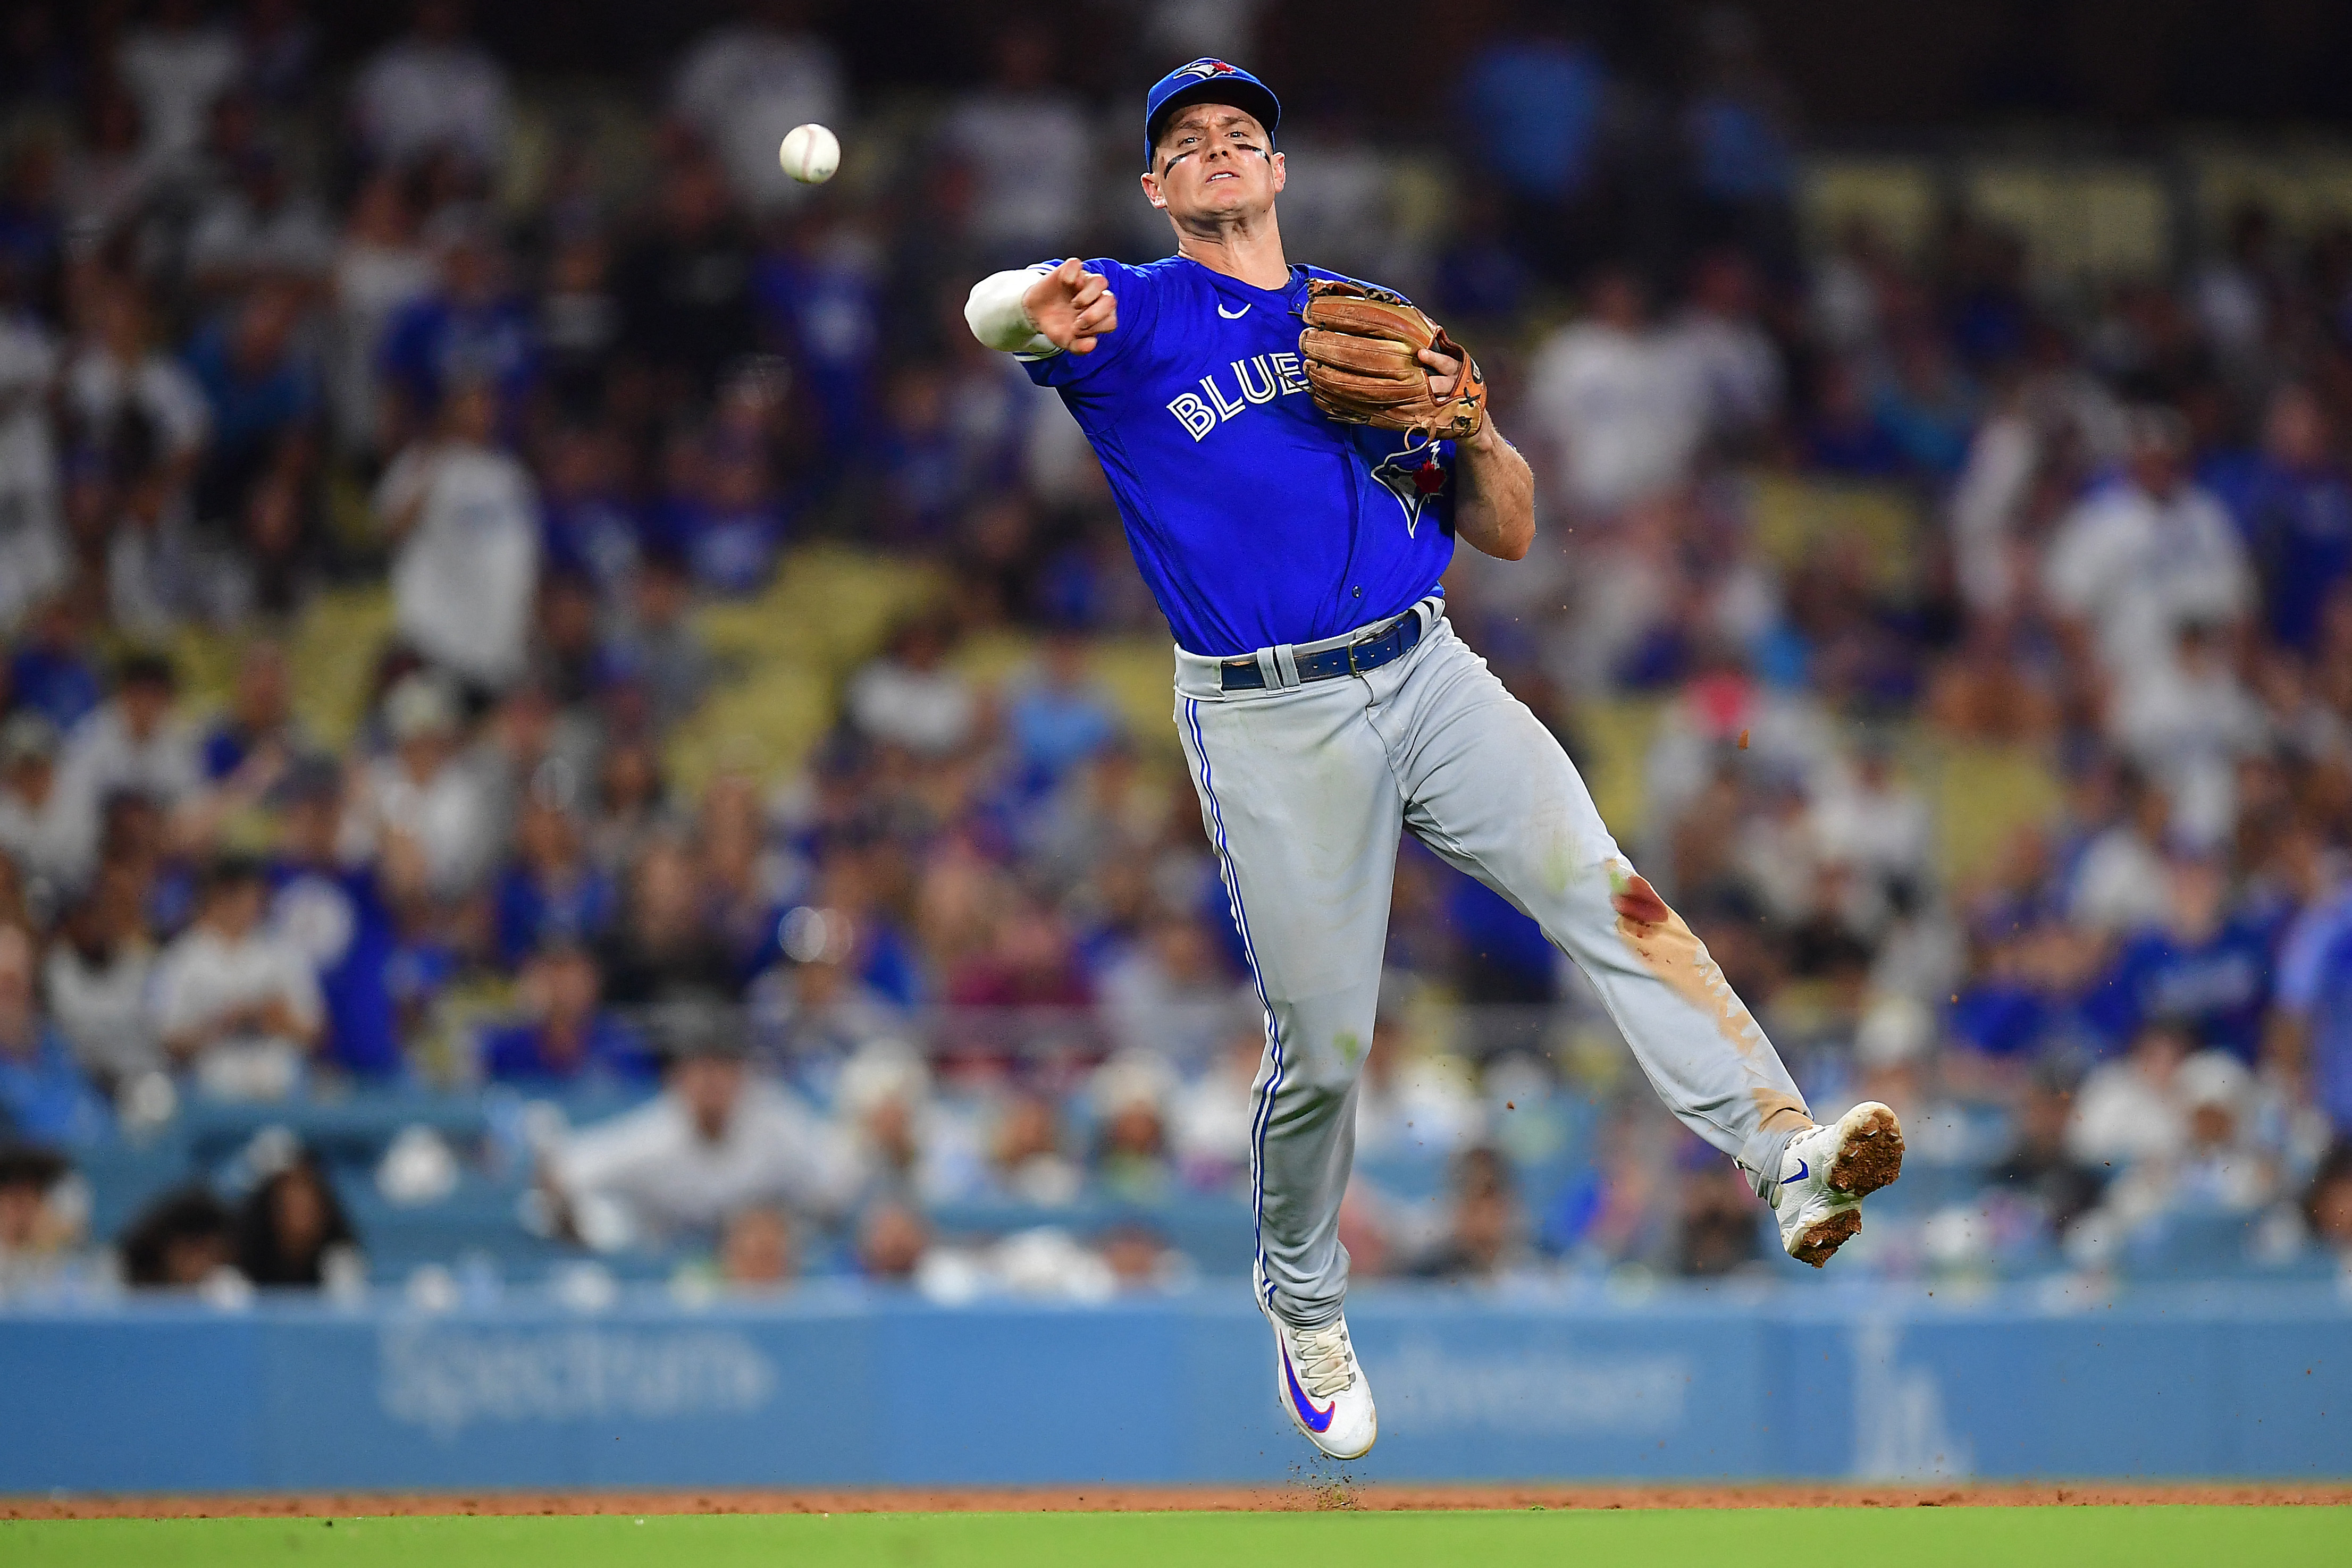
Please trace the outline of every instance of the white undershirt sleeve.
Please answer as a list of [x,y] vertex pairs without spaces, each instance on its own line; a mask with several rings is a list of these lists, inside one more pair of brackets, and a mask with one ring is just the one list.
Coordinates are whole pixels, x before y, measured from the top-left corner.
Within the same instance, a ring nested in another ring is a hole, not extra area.
[[971,288],[965,308],[965,319],[975,338],[985,347],[1031,360],[1046,358],[1064,351],[1041,334],[1027,316],[1023,298],[1037,278],[1051,269],[1042,266],[1026,269],[998,272],[981,280]]

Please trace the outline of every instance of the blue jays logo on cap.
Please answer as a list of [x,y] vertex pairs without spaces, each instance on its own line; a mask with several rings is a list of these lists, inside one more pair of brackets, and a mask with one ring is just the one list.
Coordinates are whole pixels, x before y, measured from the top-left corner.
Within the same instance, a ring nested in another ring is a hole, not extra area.
[[1153,148],[1168,117],[1182,107],[1200,102],[1227,103],[1255,116],[1271,137],[1279,122],[1280,106],[1271,89],[1251,73],[1219,58],[1202,57],[1171,70],[1148,91],[1146,109],[1146,168],[1150,168]]

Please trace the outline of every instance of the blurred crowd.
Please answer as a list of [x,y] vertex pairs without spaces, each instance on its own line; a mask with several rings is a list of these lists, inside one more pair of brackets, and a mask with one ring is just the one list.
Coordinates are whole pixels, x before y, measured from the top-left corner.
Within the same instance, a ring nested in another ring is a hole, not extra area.
[[[680,1249],[694,1279],[753,1286],[827,1270],[914,1281],[947,1300],[997,1288],[1093,1295],[1189,1278],[1151,1206],[1245,1190],[1247,1097],[1262,1031],[1181,761],[1129,723],[1095,668],[1104,639],[1163,637],[1091,456],[1060,406],[961,329],[962,291],[983,270],[1078,250],[1139,259],[1168,248],[1132,186],[1133,102],[1076,89],[1048,27],[1009,20],[955,94],[910,98],[856,81],[800,5],[754,3],[655,70],[615,62],[626,125],[534,95],[476,39],[460,0],[422,0],[380,47],[335,58],[301,0],[61,6],[8,7],[0,96],[0,1293],[83,1269],[138,1284],[330,1286],[367,1277],[331,1161],[282,1133],[94,1238],[84,1176],[206,1103],[328,1103],[437,1088],[479,1093],[528,1191],[516,1227],[600,1251]],[[2251,207],[2171,277],[2100,284],[2038,276],[2020,238],[1956,213],[1915,253],[1865,226],[1800,245],[1796,112],[1739,10],[1706,12],[1676,99],[1632,112],[1601,47],[1531,9],[1463,57],[1458,145],[1397,145],[1346,103],[1297,107],[1283,213],[1292,254],[1409,288],[1478,352],[1542,486],[1540,543],[1525,564],[1464,559],[1447,581],[1455,622],[1580,761],[1638,771],[1642,815],[1625,845],[1703,936],[1823,1109],[1870,1095],[1903,1111],[1916,1166],[1961,1172],[1946,1203],[1873,1224],[1853,1251],[1887,1271],[2110,1266],[2183,1216],[2238,1219],[2259,1258],[2352,1241],[2352,227],[2294,233]],[[1365,1170],[1342,1219],[1358,1272],[1491,1281],[1625,1268],[1706,1277],[1756,1268],[1770,1243],[1735,1175],[1656,1111],[1586,988],[1526,918],[1409,841],[1401,859],[1382,1020],[1358,1115]],[[950,583],[843,684],[831,732],[799,768],[672,789],[671,743],[727,673],[698,629],[708,606],[766,594],[786,551],[819,540],[887,552]],[[392,606],[348,738],[312,732],[293,648],[322,599],[374,588]],[[1248,57],[1257,6],[1141,6],[1153,48]],[[1955,755],[2023,758],[2055,802],[1938,796],[1933,770]],[[1045,1212],[1106,1200],[1130,1218],[982,1240],[936,1222],[974,1203]],[[822,192],[782,178],[775,142],[804,120],[843,131],[848,166]],[[402,1135],[373,1179],[430,1195],[471,1152]],[[1983,864],[1939,853],[1955,806],[2016,823]],[[1774,530],[1773,517],[1859,496],[1885,528]],[[1032,651],[1010,680],[975,681],[959,650],[1009,632]],[[190,694],[191,642],[236,649],[225,693]],[[1658,715],[1634,759],[1601,753],[1632,710]]]

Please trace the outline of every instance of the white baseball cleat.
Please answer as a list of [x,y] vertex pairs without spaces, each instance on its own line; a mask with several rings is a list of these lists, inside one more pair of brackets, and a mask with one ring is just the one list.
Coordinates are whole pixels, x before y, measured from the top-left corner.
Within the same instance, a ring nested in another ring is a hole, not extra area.
[[1899,1177],[1904,1150],[1903,1133],[1894,1110],[1880,1103],[1864,1101],[1832,1124],[1819,1125],[1793,1139],[1787,1147],[1775,1208],[1784,1248],[1791,1257],[1818,1268],[1862,1228],[1861,1200]]
[[1299,1430],[1327,1456],[1346,1461],[1360,1458],[1371,1448],[1377,1437],[1377,1416],[1367,1381],[1356,1359],[1343,1317],[1321,1328],[1297,1329],[1268,1310],[1277,1345],[1276,1375],[1277,1396]]

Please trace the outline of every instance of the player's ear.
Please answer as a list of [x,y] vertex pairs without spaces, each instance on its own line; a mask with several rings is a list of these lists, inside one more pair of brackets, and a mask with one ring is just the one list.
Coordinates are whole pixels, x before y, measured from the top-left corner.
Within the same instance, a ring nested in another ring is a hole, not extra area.
[[1268,158],[1271,173],[1271,187],[1277,193],[1285,188],[1286,181],[1286,164],[1285,155],[1279,152],[1274,152]]
[[1150,204],[1156,208],[1165,209],[1166,202],[1160,191],[1159,181],[1152,173],[1145,172],[1139,176],[1142,190]]

